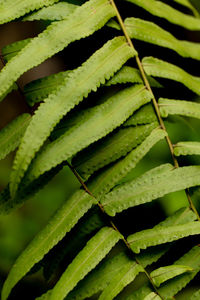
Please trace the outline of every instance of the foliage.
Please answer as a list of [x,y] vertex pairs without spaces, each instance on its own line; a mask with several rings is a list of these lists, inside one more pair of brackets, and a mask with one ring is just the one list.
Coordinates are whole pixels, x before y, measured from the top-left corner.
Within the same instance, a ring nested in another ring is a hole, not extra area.
[[[48,224],[32,240],[15,262],[2,288],[2,300],[6,300],[13,289],[22,278],[43,268],[46,279],[57,276],[50,286],[46,285],[46,292],[37,299],[84,299],[96,295],[100,300],[123,299],[172,299],[200,272],[200,248],[196,238],[200,233],[200,220],[198,209],[193,202],[193,190],[197,193],[200,182],[200,165],[190,160],[190,156],[200,155],[200,140],[183,140],[177,133],[178,121],[193,123],[193,119],[200,120],[200,77],[193,75],[187,67],[188,60],[193,63],[200,60],[200,44],[182,39],[180,32],[200,31],[200,16],[195,1],[183,0],[166,1],[148,0],[115,0],[64,1],[52,0],[45,1],[29,0],[15,1],[0,1],[0,25],[11,21],[30,22],[36,20],[49,20],[44,30],[36,37],[16,42],[3,48],[2,55],[5,64],[0,73],[0,96],[1,102],[11,90],[18,89],[17,81],[21,75],[64,49],[74,42],[81,40],[85,48],[90,48],[92,38],[96,37],[97,32],[103,32],[104,42],[98,41],[84,62],[71,69],[29,82],[23,91],[27,104],[32,107],[33,114],[22,114],[0,131],[0,159],[4,159],[9,153],[17,149],[7,187],[1,192],[0,199],[1,214],[5,214],[23,203],[44,187],[67,164],[81,185],[61,206],[50,219]],[[154,224],[139,225],[131,218],[137,206],[141,207],[139,218],[145,218],[145,210],[165,196],[183,190],[188,202],[188,208],[181,204],[179,209],[160,223],[161,219],[154,216]],[[162,150],[165,138],[168,149],[168,160],[155,158],[151,149],[155,146]],[[138,174],[136,167],[146,155],[155,166]],[[135,286],[135,279],[142,272],[147,280]],[[62,262],[65,266],[62,273],[57,273]],[[192,295],[190,299],[199,299],[198,291]],[[178,160],[177,156],[188,156],[188,160]],[[174,135],[171,139],[170,120]],[[182,242],[184,246],[184,251],[178,247]],[[123,216],[129,216],[124,223]],[[178,249],[174,255],[173,248]]]

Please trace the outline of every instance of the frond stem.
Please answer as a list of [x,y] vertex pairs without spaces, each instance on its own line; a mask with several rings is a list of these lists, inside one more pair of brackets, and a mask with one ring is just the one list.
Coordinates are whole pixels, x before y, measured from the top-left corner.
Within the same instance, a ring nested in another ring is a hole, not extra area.
[[[133,251],[132,251],[130,246],[128,242],[124,236],[113,222],[105,211],[103,206],[102,205],[98,200],[97,203],[97,204],[100,210],[105,217],[108,222],[112,228],[120,234],[125,245],[131,253],[131,255],[133,255]],[[68,167],[69,167],[80,183],[85,191],[86,192],[91,196],[94,198],[96,198],[89,189],[76,170],[68,161],[67,163]],[[143,269],[145,274],[152,286],[155,292],[159,295],[162,300],[164,300],[159,293],[151,277],[148,273],[142,265],[142,267]],[[136,256],[134,254],[134,258],[137,264],[140,265],[141,265]]]
[[[152,97],[152,103],[158,120],[161,128],[165,131],[167,132],[164,122],[161,116],[160,110],[156,99],[149,82],[146,75],[141,61],[138,55],[138,54],[134,57],[136,57],[136,62],[147,90],[151,93]],[[115,10],[117,19],[129,45],[129,46],[135,50],[133,43],[130,37],[129,36],[124,23],[117,7],[114,0],[109,0],[111,4]],[[165,138],[169,148],[174,165],[175,169],[179,167],[179,163],[177,159],[174,154],[174,148],[171,140],[168,134]],[[185,191],[188,201],[190,209],[194,212],[197,217],[197,218],[200,222],[200,217],[193,203],[188,189]]]

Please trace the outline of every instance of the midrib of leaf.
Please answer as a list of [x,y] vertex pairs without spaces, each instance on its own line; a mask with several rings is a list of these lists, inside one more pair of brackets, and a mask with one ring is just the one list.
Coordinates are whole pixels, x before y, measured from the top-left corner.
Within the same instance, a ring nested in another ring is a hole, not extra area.
[[[146,75],[137,51],[136,52],[136,57],[135,55],[137,65],[139,69],[142,78],[147,89],[152,95],[152,103],[158,120],[162,129],[167,132],[163,119],[162,119],[158,103],[152,90],[150,84]],[[116,16],[124,35],[127,40],[127,41],[131,48],[135,49],[135,48],[131,39],[128,33],[122,18],[116,5],[114,0],[110,0],[110,2],[116,12]],[[174,147],[170,138],[167,134],[165,138],[166,139],[171,155],[174,165],[177,169],[179,167],[179,163],[174,153]],[[200,217],[192,201],[191,197],[189,193],[189,190],[185,190],[186,195],[191,209],[196,214],[199,221],[200,221]]]

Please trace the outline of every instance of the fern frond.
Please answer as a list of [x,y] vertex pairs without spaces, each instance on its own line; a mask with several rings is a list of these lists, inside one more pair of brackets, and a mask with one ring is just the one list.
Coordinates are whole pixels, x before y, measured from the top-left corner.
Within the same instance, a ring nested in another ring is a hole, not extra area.
[[[117,273],[121,274],[121,268],[128,263],[134,263],[130,259],[125,252],[123,252],[101,263],[98,268],[94,270],[82,281],[78,285],[67,297],[66,300],[80,300],[88,298],[97,293],[104,290],[111,280]],[[135,256],[140,265],[144,268],[149,265],[156,261],[168,251],[169,247],[165,245],[163,246],[159,246],[152,249],[148,249]],[[191,212],[190,208],[182,208],[173,215],[169,217],[158,225],[159,226],[167,228],[169,225],[182,224],[195,220],[196,218],[195,214]]]
[[133,281],[138,274],[139,273],[144,271],[144,270],[141,265],[140,265],[133,261],[131,261],[126,264],[120,269],[120,272],[116,273],[115,276],[113,276],[111,280],[100,296],[99,299],[100,300],[111,300],[115,298],[125,287]]
[[64,244],[62,240],[60,246],[59,244],[52,249],[52,252],[48,253],[43,259],[43,260],[38,263],[43,266],[43,273],[46,280],[49,280],[58,266],[59,266],[62,260],[66,257],[74,257],[84,245],[88,238],[95,234],[98,230],[104,226],[104,221],[97,206],[88,212],[80,222],[76,226],[65,243]]
[[19,53],[22,49],[23,48],[33,39],[29,38],[27,39],[18,41],[7,45],[2,48],[2,54],[5,61],[6,62],[8,62],[10,60]]
[[131,116],[123,125],[124,127],[129,126],[133,126],[137,125],[146,124],[158,121],[154,110],[152,104],[148,104],[142,107]]
[[67,18],[70,14],[74,12],[74,10],[79,6],[66,2],[61,2],[57,3],[48,7],[45,7],[29,15],[24,17],[23,20],[24,21],[44,20],[59,21]]
[[146,296],[145,296],[144,300],[162,300],[162,298],[157,294],[153,292],[151,292],[151,293]]
[[51,93],[55,93],[70,77],[70,75],[71,71],[63,71],[65,72],[60,72],[56,74],[53,74],[49,76],[39,79],[33,81],[28,84],[24,87],[24,92],[26,99],[27,103],[31,106],[47,98]]
[[105,137],[104,139],[93,145],[92,145],[76,155],[72,161],[73,165],[78,172],[85,180],[89,178],[95,171],[103,167],[125,155],[140,144],[152,131],[154,128],[159,127],[155,121],[154,123],[135,127],[122,128],[117,132],[111,136]]
[[[86,112],[85,117],[80,120],[74,127],[72,127],[57,139],[45,147],[39,154],[33,162],[27,176],[28,180],[32,180],[40,176],[40,175],[54,167],[63,161],[68,159],[78,152],[92,143],[103,137],[120,125],[136,110],[141,106],[151,101],[151,94],[145,89],[143,85],[138,85],[122,90],[102,104],[93,108]],[[92,126],[95,122],[95,128]],[[85,135],[81,134],[85,131]]]
[[183,27],[190,30],[199,31],[200,29],[200,19],[194,17],[183,13],[160,1],[156,0],[147,0],[149,1],[141,0],[125,0],[143,8],[151,14],[158,17],[163,18],[172,23]]
[[163,221],[157,224],[157,225],[153,227],[157,229],[162,228],[166,228],[169,226],[183,224],[191,222],[196,220],[197,218],[193,211],[189,208],[187,207],[182,207],[182,208],[175,212],[175,213],[168,217]]
[[[120,160],[106,169],[104,170],[93,179],[88,182],[88,186],[92,192],[96,195],[101,196],[108,192],[123,178],[133,169],[134,169],[137,164],[148,152],[155,144],[166,136],[166,132],[160,129],[155,129],[144,141],[144,142],[135,149],[130,152],[126,157]],[[102,204],[104,201],[102,199]],[[171,170],[171,164],[170,167]]]
[[163,283],[168,280],[173,278],[184,273],[193,271],[193,268],[190,267],[185,265],[179,265],[175,264],[177,265],[173,265],[162,267],[161,267],[153,271],[152,271],[150,275],[155,285],[158,287]]
[[199,13],[198,12],[196,9],[189,0],[173,0],[176,2],[181,5],[186,7],[191,10],[196,17],[199,17]]
[[[69,78],[70,76],[71,71],[66,71],[55,74],[33,81],[25,86],[24,91],[26,98],[27,101],[30,106],[32,106],[48,97],[51,93],[53,93],[64,83],[65,79]],[[109,79],[105,85],[105,86],[109,86],[117,84],[130,83],[143,83],[141,78],[139,75],[138,70],[135,69],[131,67],[125,66],[123,66],[110,80]],[[161,88],[162,86],[153,78],[149,77],[151,84],[152,82],[152,87]]]
[[12,58],[0,72],[0,97],[4,94],[21,75],[30,69],[38,65],[51,56],[62,50],[70,43],[90,35],[105,25],[108,20],[115,15],[115,12],[108,0],[91,0],[76,9],[66,20],[53,23],[37,37],[32,39],[15,57]]
[[157,25],[155,23],[144,20],[137,18],[127,18],[124,23],[127,29],[127,31],[130,37],[136,39],[162,47],[168,48],[176,52],[180,55],[184,57],[189,57],[195,59],[200,60],[200,44],[197,43],[180,40],[176,38],[170,33]]
[[174,149],[174,153],[176,156],[185,155],[200,155],[200,142],[179,142],[175,145]]
[[7,214],[11,212],[14,208],[21,206],[24,202],[28,200],[41,190],[63,167],[64,163],[59,165],[55,168],[46,173],[41,176],[36,180],[28,184],[23,180],[16,195],[14,199],[11,198],[10,192],[9,185],[0,193],[0,214]]
[[196,221],[192,222],[190,222],[185,224],[173,226],[169,226],[168,228],[157,228],[149,229],[141,231],[129,236],[128,239],[129,244],[130,242],[131,248],[135,253],[139,253],[141,249],[146,249],[147,247],[154,246],[174,241],[191,235],[196,235],[200,233],[200,223]]
[[55,286],[52,291],[50,299],[53,300],[55,299],[58,300],[64,299],[72,289],[76,286],[78,282],[82,279],[102,260],[116,243],[121,239],[121,235],[116,231],[108,227],[104,227],[92,238],[90,240],[87,244],[83,249],[76,257],[63,274],[60,279]]
[[[27,101],[30,106],[32,106],[36,103],[41,101],[48,97],[51,93],[55,93],[56,89],[59,89],[66,80],[70,78],[70,73],[73,71],[63,71],[65,72],[61,72],[39,79],[35,80],[31,82],[25,86],[24,91]],[[114,84],[131,82],[136,83],[142,83],[142,80],[136,69],[130,67],[124,66],[105,84],[109,86]],[[135,76],[132,76],[134,72]]]
[[10,272],[4,284],[2,292],[2,300],[6,300],[12,289],[17,283],[26,273],[30,271],[34,264],[41,260],[46,253],[64,237],[67,232],[69,232],[78,221],[91,207],[95,203],[96,203],[95,199],[82,190],[80,190],[73,194],[71,198],[67,200],[61,208],[57,212],[44,229],[35,237],[24,251],[18,258]]
[[148,284],[144,284],[142,287],[135,291],[130,295],[125,299],[127,300],[144,300],[148,295],[152,293],[152,289],[150,285],[147,283]]
[[[95,91],[100,85],[100,84],[105,82],[105,79],[109,79],[129,58],[135,55],[135,52],[130,48],[122,37],[117,37],[107,43],[98,51],[94,54],[79,68],[74,71],[70,78],[57,93],[51,95],[39,108],[33,117],[31,122],[26,131],[16,156],[13,169],[11,176],[11,195],[14,196],[18,187],[19,183],[34,155],[39,149],[51,132],[54,127],[65,114],[87,96],[91,91]],[[29,141],[34,141],[31,148]],[[42,120],[42,127],[39,125]],[[47,118],[48,114],[52,118]]]
[[181,83],[198,95],[200,95],[200,79],[199,77],[193,76],[185,71],[179,67],[170,63],[166,62],[156,58],[150,57],[145,57],[142,61],[145,72],[149,75],[162,78],[170,79]]
[[200,289],[198,290],[194,293],[192,295],[190,299],[191,300],[198,300],[200,297]]
[[54,3],[60,1],[58,0],[30,0],[32,1],[23,0],[14,2],[11,0],[5,0],[1,2],[0,3],[0,24],[3,24],[13,20],[22,16],[27,13],[36,9],[38,9],[44,6],[46,6],[54,4]]
[[168,115],[180,115],[200,119],[200,104],[198,103],[181,100],[177,100],[160,98],[159,100],[159,104],[160,110],[162,117],[168,117]]
[[10,152],[15,150],[18,146],[23,135],[30,121],[31,117],[28,113],[24,113],[11,122],[0,131],[0,159],[2,159],[6,157]]
[[[143,81],[139,72],[137,69],[129,66],[123,66],[105,85],[108,86],[125,83],[143,83]],[[152,87],[159,88],[163,87],[162,86],[160,83],[153,78],[152,77],[148,77],[148,79]]]
[[36,300],[49,300],[51,295],[51,290],[48,290],[48,291],[35,299]]
[[104,290],[109,283],[116,274],[116,273],[120,273],[124,265],[126,265],[131,262],[133,264],[135,263],[134,262],[130,260],[126,253],[122,252],[121,253],[112,257],[113,258],[106,259],[94,270],[83,280],[79,283],[75,289],[66,297],[66,300],[80,300],[91,297],[92,296]]
[[175,295],[185,287],[196,275],[200,270],[200,246],[196,246],[193,248],[187,253],[182,257],[175,262],[174,265],[185,265],[193,269],[193,271],[192,272],[188,272],[179,276],[176,277],[162,285],[159,289],[159,293],[164,299],[168,299],[174,296]]
[[113,216],[117,213],[122,211],[130,207],[136,206],[145,203],[149,202],[159,197],[161,197],[169,193],[185,189],[194,186],[199,185],[200,183],[198,179],[200,168],[199,166],[182,167],[182,168],[172,170],[172,167],[169,165],[163,165],[147,172],[143,175],[136,179],[126,183],[122,184],[117,187],[111,192],[104,197],[101,202],[105,210],[109,215]]

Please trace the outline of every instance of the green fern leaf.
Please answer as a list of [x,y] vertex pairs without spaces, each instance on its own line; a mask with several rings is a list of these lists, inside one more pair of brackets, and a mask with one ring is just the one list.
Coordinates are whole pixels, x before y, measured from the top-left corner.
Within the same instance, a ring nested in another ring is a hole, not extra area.
[[161,60],[151,57],[145,57],[142,61],[146,73],[153,76],[158,77],[174,80],[183,84],[189,89],[191,90],[198,95],[200,95],[200,78],[198,77],[193,76],[177,66]]
[[7,214],[17,207],[21,206],[23,202],[27,201],[28,200],[41,190],[64,166],[64,163],[58,166],[50,171],[41,176],[36,180],[28,184],[23,180],[16,195],[14,199],[11,198],[10,192],[9,185],[0,193],[0,214]]
[[27,102],[30,106],[33,106],[34,104],[39,102],[43,100],[48,97],[51,93],[54,93],[66,82],[67,78],[69,79],[71,71],[63,71],[65,72],[60,72],[56,74],[53,74],[49,76],[39,79],[33,81],[28,84],[24,87],[24,92]]
[[148,104],[142,107],[129,118],[123,125],[124,127],[129,126],[133,126],[137,125],[146,124],[158,121],[154,110],[152,104]]
[[21,115],[11,122],[5,127],[0,131],[0,159],[2,159],[6,157],[6,155],[15,150],[18,146],[20,142],[20,140],[24,133],[30,121],[31,117],[30,115],[26,113]]
[[111,136],[106,137],[102,140],[86,149],[76,155],[72,162],[73,165],[78,172],[85,180],[89,178],[91,174],[92,174],[97,170],[103,167],[125,155],[134,148],[138,146],[152,131],[153,129],[157,127],[157,123],[154,123],[145,125],[134,127],[123,128]]
[[2,54],[5,61],[8,62],[10,60],[19,53],[22,49],[23,48],[31,41],[31,38],[29,38],[27,39],[18,41],[11,44],[7,45],[2,48]]
[[[125,83],[143,83],[143,81],[139,72],[140,71],[135,68],[127,66],[123,66],[105,85],[108,86]],[[149,76],[148,79],[150,83],[151,86],[156,88],[160,88],[163,86],[153,78]]]
[[162,298],[157,294],[153,292],[151,292],[151,293],[146,296],[145,296],[144,300],[162,300]]
[[119,272],[115,274],[115,277],[114,275],[106,288],[105,288],[103,292],[99,298],[99,300],[111,300],[115,298],[125,287],[133,281],[138,274],[140,272],[144,272],[144,270],[141,265],[140,265],[133,261],[130,261],[122,267]]
[[106,169],[104,170],[93,179],[88,182],[88,186],[91,191],[96,195],[101,196],[110,191],[115,185],[119,183],[119,181],[127,175],[148,152],[155,144],[166,136],[166,134],[163,130],[159,129],[155,129],[144,141],[144,142],[135,149],[130,152],[126,157],[120,160]]
[[189,57],[195,59],[200,60],[200,44],[195,43],[181,40],[179,40],[170,33],[157,25],[155,23],[136,18],[127,18],[124,23],[127,29],[128,33],[130,37],[136,39],[159,46],[163,47],[168,48],[176,52],[180,55],[184,57]]
[[200,223],[196,221],[192,222],[190,222],[182,225],[170,226],[167,228],[157,228],[149,229],[141,231],[129,236],[128,238],[128,242],[129,242],[134,253],[139,253],[141,249],[146,249],[147,247],[154,246],[166,243],[192,235],[195,235],[200,233]]
[[169,115],[180,115],[189,117],[193,117],[199,119],[200,119],[200,104],[198,103],[191,102],[182,100],[177,100],[160,98],[159,101],[159,105],[161,114],[164,118],[168,116]]
[[[31,106],[43,100],[56,91],[56,89],[59,89],[66,79],[70,77],[70,72],[72,71],[64,71],[66,72],[62,72],[55,74],[33,81],[25,86],[24,91],[28,104]],[[123,66],[105,85],[105,86],[109,86],[117,84],[128,83],[142,83],[142,80],[138,73],[138,70],[135,69],[127,66]],[[152,87],[156,87],[158,88],[162,87],[156,80],[150,77],[149,77],[151,84]]]
[[135,291],[125,299],[128,300],[143,300],[146,298],[144,297],[150,296],[148,295],[152,293],[152,289],[150,285],[148,284],[144,284],[142,287]]
[[174,153],[176,156],[185,155],[200,155],[200,143],[198,142],[180,142],[176,144],[174,148]]
[[4,24],[5,23],[13,20],[22,16],[27,13],[36,9],[38,9],[44,6],[47,6],[59,1],[60,0],[33,0],[29,1],[25,0],[21,0],[20,2],[13,3],[13,1],[11,0],[5,0],[0,2],[0,24]]
[[194,30],[199,31],[200,29],[200,19],[194,17],[183,13],[160,1],[156,0],[147,0],[149,1],[141,0],[125,0],[141,7],[153,15],[158,17],[163,18],[172,23],[183,27],[190,30]]
[[164,299],[168,299],[174,296],[175,295],[185,287],[196,275],[200,270],[200,248],[197,246],[191,249],[191,250],[173,264],[176,265],[185,265],[193,269],[193,271],[192,272],[188,272],[184,274],[180,275],[165,283],[159,288],[159,293]]
[[185,189],[190,187],[199,185],[200,183],[198,178],[200,170],[200,166],[196,166],[184,167],[172,170],[171,165],[163,165],[148,172],[136,179],[126,183],[122,184],[117,187],[111,192],[104,197],[101,202],[105,210],[110,216],[114,216],[115,214],[120,212],[130,207],[136,206],[141,204],[146,203],[163,196],[169,193]]
[[[154,225],[154,229],[157,228],[168,228],[168,226],[178,225],[181,224],[185,224],[196,220],[197,219],[196,214],[195,214],[187,207],[188,208],[183,207],[177,211],[172,215],[166,218],[166,219],[155,226]],[[153,248],[150,248],[146,250],[135,256],[138,262],[145,268],[153,263],[157,261],[169,250],[170,246],[171,245],[161,245]]]
[[[39,149],[54,127],[64,115],[92,91],[97,89],[101,83],[103,83],[112,76],[114,72],[118,70],[130,57],[134,56],[135,52],[130,48],[122,37],[118,37],[108,42],[98,51],[94,54],[79,68],[75,70],[68,81],[56,94],[52,94],[39,108],[33,117],[31,122],[27,129],[21,144],[17,153],[12,174],[11,175],[11,195],[14,196],[19,183],[34,155]],[[30,148],[30,141],[34,140],[34,142]],[[42,119],[42,127],[39,125]],[[46,117],[50,115],[51,119]]]
[[82,279],[101,261],[116,243],[121,239],[121,235],[116,231],[109,227],[105,227],[99,231],[87,244],[83,249],[76,257],[63,274],[60,279],[55,286],[52,291],[50,299],[53,300],[55,299],[58,300],[64,299],[72,289],[76,286],[78,282]]
[[161,267],[153,271],[152,271],[150,275],[155,285],[158,287],[163,283],[166,281],[186,272],[190,272],[193,271],[193,268],[183,265],[171,265],[169,266]]
[[70,231],[77,222],[91,207],[95,203],[96,203],[95,199],[83,191],[79,190],[69,199],[66,202],[57,212],[51,220],[43,230],[35,237],[24,251],[19,257],[15,263],[8,276],[4,284],[2,292],[2,300],[6,300],[12,289],[23,276],[32,268],[34,264],[41,260],[46,253],[64,237],[66,233]]
[[[46,146],[33,162],[27,176],[28,180],[32,180],[40,176],[40,175],[54,167],[63,161],[68,159],[81,150],[90,144],[104,136],[120,125],[138,108],[151,100],[151,94],[145,89],[143,85],[137,85],[123,90],[118,93],[102,104],[87,111],[85,115],[74,127],[72,127],[57,139],[53,142]],[[95,129],[93,126],[95,121]],[[83,136],[82,132],[86,132]]]
[[45,7],[23,18],[23,21],[46,20],[57,21],[65,19],[72,13],[73,13],[78,6],[67,2],[60,2],[48,7]]
[[53,23],[37,37],[32,39],[16,56],[7,63],[0,73],[0,97],[4,94],[23,73],[38,65],[48,58],[52,56],[56,53],[62,50],[70,43],[90,35],[105,25],[108,20],[116,14],[111,4],[106,0],[91,0],[76,9],[66,20]]
[[104,290],[109,283],[116,274],[120,272],[124,265],[126,265],[131,262],[133,266],[134,262],[129,259],[126,253],[123,252],[119,254],[112,257],[113,258],[106,259],[94,270],[83,280],[79,283],[75,289],[66,297],[66,300],[80,300],[91,297],[92,296]]
[[193,221],[197,220],[197,218],[196,214],[192,211],[191,211],[189,207],[183,207],[175,212],[175,213],[168,217],[166,219],[155,226],[153,227],[157,229],[162,228],[167,228],[168,226],[185,224]]
[[53,290],[48,290],[47,292],[43,294],[39,297],[38,297],[34,300],[49,300],[51,295],[51,291]]
[[128,83],[126,82],[138,83],[142,84],[143,82],[141,76],[139,72],[136,68],[134,68],[127,66],[123,66],[106,84],[106,86],[117,85],[115,84],[122,83]]
[[190,299],[191,300],[196,300],[200,299],[200,289],[198,290],[193,294],[192,295]]
[[[97,293],[104,290],[109,283],[112,278],[117,274],[121,274],[121,268],[128,263],[130,263],[130,258],[123,251],[122,253],[104,261],[98,268],[94,270],[82,281],[78,285],[67,297],[66,300],[80,300],[88,298]],[[161,246],[157,246],[152,249],[148,249],[135,256],[136,259],[143,268],[155,262],[162,256],[166,253],[170,246],[163,245]],[[167,228],[168,226],[178,224],[184,224],[192,221],[196,219],[196,215],[188,208],[182,208],[173,215],[169,217],[162,222],[158,226]]]
[[84,217],[76,226],[70,236],[67,240],[67,243],[64,243],[63,248],[58,245],[51,251],[53,252],[48,254],[37,264],[43,266],[43,273],[46,280],[50,279],[54,272],[60,264],[64,257],[74,257],[76,253],[80,250],[91,235],[94,235],[98,230],[104,226],[104,221],[98,207],[96,206],[88,212]]
[[183,6],[184,6],[191,10],[196,17],[199,17],[199,14],[197,10],[196,9],[189,0],[173,0],[176,2],[182,5]]

